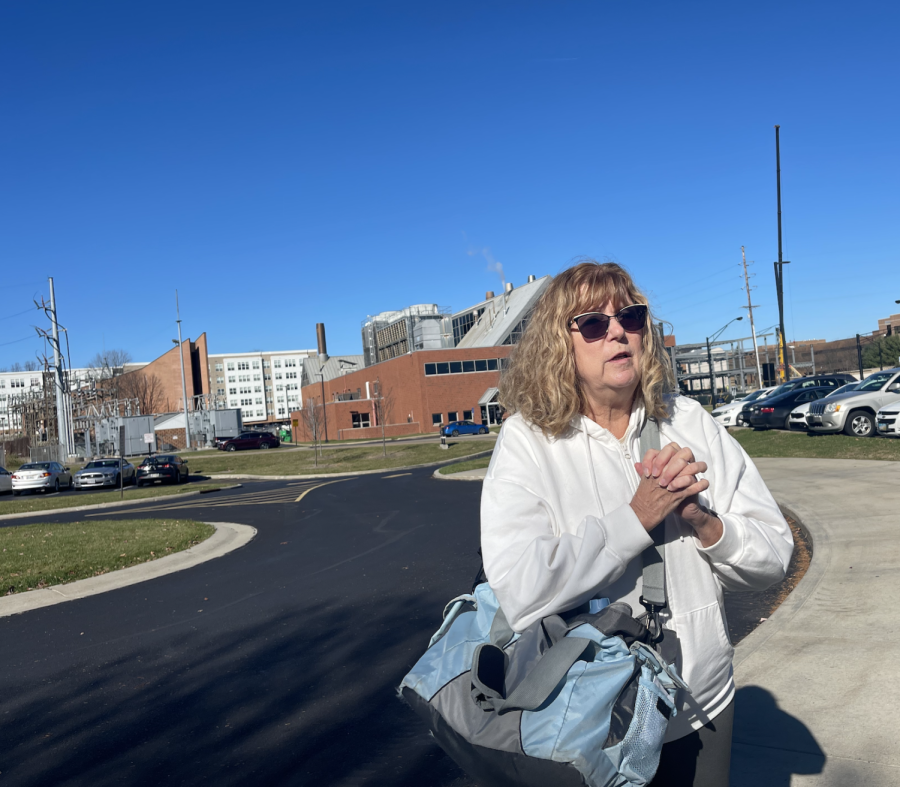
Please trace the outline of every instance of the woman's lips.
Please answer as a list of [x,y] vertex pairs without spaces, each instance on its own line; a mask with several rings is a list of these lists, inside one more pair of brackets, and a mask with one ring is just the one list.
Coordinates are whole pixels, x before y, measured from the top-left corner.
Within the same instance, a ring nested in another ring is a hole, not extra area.
[[610,358],[609,362],[614,363],[622,363],[631,360],[631,355],[627,353],[620,353]]

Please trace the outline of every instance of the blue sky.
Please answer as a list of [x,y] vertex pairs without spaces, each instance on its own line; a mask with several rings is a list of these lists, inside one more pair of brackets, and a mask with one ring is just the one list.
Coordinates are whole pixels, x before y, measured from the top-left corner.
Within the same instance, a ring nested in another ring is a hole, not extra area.
[[[900,310],[898,105],[897,5],[889,3],[474,3],[129,3],[97,2],[4,3],[0,8],[0,174],[0,367],[34,358],[32,296],[47,293],[46,276],[55,276],[60,319],[69,331],[73,365],[82,365],[102,347],[127,349],[136,360],[150,360],[168,349],[175,334],[174,289],[179,288],[185,337],[208,331],[211,352],[314,347],[316,322],[325,322],[331,354],[361,352],[359,326],[366,315],[425,301],[460,309],[499,289],[496,260],[512,283],[561,270],[582,254],[627,265],[682,342],[699,341],[745,311],[740,277],[741,245],[753,265],[758,329],[777,321],[772,261],[776,258],[774,123],[781,124],[787,333],[790,339],[836,338],[876,329],[878,318]],[[746,336],[746,320],[729,328],[722,338]]]

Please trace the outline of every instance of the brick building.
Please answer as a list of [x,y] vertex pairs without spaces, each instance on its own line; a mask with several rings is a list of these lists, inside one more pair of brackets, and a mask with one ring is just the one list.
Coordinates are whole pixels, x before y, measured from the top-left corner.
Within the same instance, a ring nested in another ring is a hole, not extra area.
[[[317,403],[320,412],[324,394],[324,418],[320,418],[320,436],[333,440],[381,436],[381,424],[378,419],[378,399],[384,402],[385,435],[392,436],[436,432],[440,425],[455,420],[473,420],[479,423],[499,423],[501,413],[496,397],[500,373],[512,349],[511,345],[492,347],[417,351],[368,367],[358,364],[339,366],[340,359],[328,358],[323,366],[319,358],[309,358],[304,365],[303,402],[310,406]],[[304,417],[303,411],[292,411],[291,417],[295,439],[305,441],[313,440],[310,416]]]

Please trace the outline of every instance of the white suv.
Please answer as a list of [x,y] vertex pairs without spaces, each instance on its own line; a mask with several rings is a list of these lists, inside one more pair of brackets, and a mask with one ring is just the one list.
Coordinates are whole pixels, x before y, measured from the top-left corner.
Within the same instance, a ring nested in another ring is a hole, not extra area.
[[900,403],[900,366],[890,369],[872,373],[859,386],[856,390],[843,395],[834,396],[812,403],[807,414],[807,424],[810,431],[817,433],[836,433],[842,431],[848,435],[859,437],[870,437],[876,434],[876,413],[886,405]]

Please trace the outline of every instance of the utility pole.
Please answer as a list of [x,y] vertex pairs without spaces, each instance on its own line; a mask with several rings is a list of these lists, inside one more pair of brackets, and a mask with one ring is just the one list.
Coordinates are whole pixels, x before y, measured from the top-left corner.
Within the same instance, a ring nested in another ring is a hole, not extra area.
[[763,380],[759,354],[759,350],[756,336],[753,312],[753,306],[751,300],[751,292],[744,245],[741,248],[746,291],[748,302],[748,310],[757,369],[758,381],[758,387],[763,388]]
[[53,341],[55,394],[57,409],[57,419],[58,437],[60,444],[64,445],[67,456],[72,455],[74,451],[73,439],[70,438],[70,420],[68,410],[68,404],[66,380],[62,370],[63,366],[56,306],[55,301],[55,292],[53,278],[49,276],[50,304],[50,311]]
[[790,379],[790,369],[787,361],[785,347],[786,343],[784,321],[783,292],[783,265],[790,262],[783,260],[782,249],[782,220],[781,197],[780,158],[780,125],[775,125],[776,149],[777,212],[778,256],[778,261],[774,263],[779,315],[780,334],[778,347],[778,351],[785,381]]
[[856,333],[856,343],[858,360],[858,364],[860,376],[860,381],[864,380],[864,375],[862,355],[860,334]]
[[182,338],[180,313],[177,288],[176,291],[176,311],[178,331],[178,346],[181,365],[181,375],[182,385],[183,403],[185,422],[185,441],[186,449],[190,449],[191,442],[187,403],[186,390],[185,371]]

